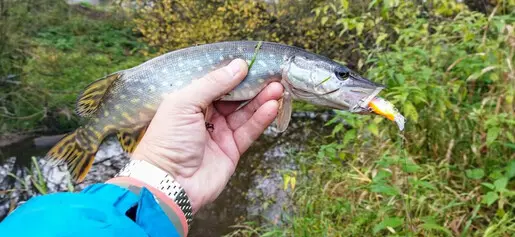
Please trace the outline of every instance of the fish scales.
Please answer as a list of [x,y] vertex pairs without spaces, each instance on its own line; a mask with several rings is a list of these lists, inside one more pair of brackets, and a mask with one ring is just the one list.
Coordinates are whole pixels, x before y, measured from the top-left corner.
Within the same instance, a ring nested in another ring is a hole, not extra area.
[[344,66],[326,57],[308,52],[302,49],[277,43],[250,41],[234,41],[209,44],[191,47],[167,53],[149,60],[135,67],[114,73],[88,86],[77,101],[77,113],[81,116],[88,118],[87,124],[67,136],[48,152],[47,157],[55,160],[66,161],[75,180],[82,180],[89,169],[100,144],[107,135],[115,134],[126,152],[132,152],[143,131],[154,115],[158,106],[166,95],[182,88],[212,71],[228,64],[236,58],[244,59],[249,63],[255,59],[245,79],[221,100],[228,101],[247,101],[253,98],[269,83],[275,81],[281,82],[285,88],[285,95],[281,101],[280,111],[276,123],[281,131],[287,128],[291,115],[291,100],[303,100],[316,105],[359,113],[369,113],[368,104],[384,87],[368,80]]
[[[115,103],[102,103],[94,116],[103,118],[102,122],[93,125],[96,131],[103,131],[107,125],[114,124],[124,128],[129,128],[147,123],[153,116],[155,110],[146,110],[143,119],[139,119],[139,109],[144,105],[156,108],[165,95],[185,87],[195,79],[200,78],[211,71],[229,64],[233,59],[240,58],[250,62],[254,55],[256,42],[245,42],[241,43],[229,42],[211,44],[188,48],[168,53],[150,60],[136,67],[123,71],[123,76],[113,84],[112,90],[108,91],[105,97],[105,101],[127,101],[131,103],[123,103],[118,110],[114,108]],[[263,43],[258,51],[255,62],[247,77],[230,93],[221,100],[236,101],[247,100],[253,98],[269,83],[273,81],[279,81],[281,76],[281,67],[285,61],[294,55],[302,54],[304,51],[294,47],[271,43]],[[115,113],[117,111],[125,111],[124,115]],[[154,91],[150,91],[150,86],[155,86]],[[105,117],[105,110],[110,116]]]
[[[91,125],[94,130],[105,133],[109,125],[118,125],[117,128],[130,128],[144,125],[153,117],[158,105],[162,100],[164,96],[186,86],[194,80],[200,78],[212,70],[225,66],[236,58],[244,59],[250,62],[254,54],[256,44],[248,43],[244,44],[226,43],[206,45],[176,51],[157,57],[131,69],[122,71],[123,75],[120,79],[114,82],[111,90],[107,92],[104,98],[106,102],[125,101],[130,103],[101,103],[94,117],[103,118],[101,122]],[[247,100],[254,97],[268,83],[272,81],[280,81],[281,67],[285,55],[293,55],[294,48],[284,47],[280,50],[269,44],[263,44],[256,57],[256,61],[246,79],[237,86],[229,95],[225,96],[222,100]],[[140,113],[142,106],[144,110],[143,114]]]

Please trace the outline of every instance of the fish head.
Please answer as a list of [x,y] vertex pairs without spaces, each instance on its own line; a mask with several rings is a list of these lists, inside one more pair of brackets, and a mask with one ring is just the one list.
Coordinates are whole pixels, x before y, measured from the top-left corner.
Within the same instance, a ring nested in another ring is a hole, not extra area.
[[305,56],[295,56],[289,59],[284,66],[282,75],[283,83],[288,91],[292,94],[294,98],[306,101],[313,104],[340,110],[345,110],[356,113],[370,113],[369,102],[385,87],[362,77],[348,68],[327,58],[314,55],[307,55]]

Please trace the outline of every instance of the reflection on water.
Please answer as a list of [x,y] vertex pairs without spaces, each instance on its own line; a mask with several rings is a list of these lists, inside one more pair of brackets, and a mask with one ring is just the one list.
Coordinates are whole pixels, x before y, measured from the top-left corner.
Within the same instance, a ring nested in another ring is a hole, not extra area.
[[[328,134],[328,129],[322,126],[329,115],[325,113],[317,115],[313,113],[294,113],[290,126],[285,133],[278,134],[273,127],[268,128],[264,135],[254,144],[241,159],[236,171],[225,190],[216,201],[202,209],[195,217],[190,236],[219,236],[232,231],[230,227],[240,221],[247,220],[261,221],[269,224],[280,225],[284,217],[291,211],[290,192],[283,190],[283,180],[282,175],[284,171],[296,169],[296,165],[289,154],[301,150],[308,140]],[[2,149],[4,156],[13,156],[3,160],[0,166],[0,219],[4,217],[10,209],[14,208],[19,202],[27,199],[37,194],[30,185],[26,186],[23,182],[31,184],[27,169],[31,156],[42,157],[48,149],[35,149],[30,140]],[[106,180],[114,176],[117,172],[127,161],[122,155],[122,149],[114,138],[110,138],[103,143],[97,154],[95,162],[84,182],[73,187],[75,191],[80,190],[90,184]],[[47,161],[43,159],[37,159],[48,185],[49,192],[68,191],[70,186],[69,176],[64,167],[47,165]],[[8,171],[23,179],[19,180],[8,176]]]

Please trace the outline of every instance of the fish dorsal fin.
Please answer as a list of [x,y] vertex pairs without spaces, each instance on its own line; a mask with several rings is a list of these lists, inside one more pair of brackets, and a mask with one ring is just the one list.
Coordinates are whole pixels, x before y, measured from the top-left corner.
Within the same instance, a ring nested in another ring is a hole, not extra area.
[[84,117],[88,117],[94,113],[97,109],[102,101],[106,93],[113,83],[115,81],[121,76],[121,73],[114,73],[96,81],[88,85],[79,97],[76,103],[76,112],[79,116]]
[[139,143],[146,131],[146,126],[144,127],[136,130],[124,129],[117,132],[117,138],[123,150],[124,151],[130,154],[133,153],[136,147]]
[[285,92],[282,97],[279,101],[279,109],[278,114],[276,120],[277,130],[278,128],[279,132],[284,132],[287,128],[289,124],[291,118],[292,110],[292,100],[291,95],[289,92]]

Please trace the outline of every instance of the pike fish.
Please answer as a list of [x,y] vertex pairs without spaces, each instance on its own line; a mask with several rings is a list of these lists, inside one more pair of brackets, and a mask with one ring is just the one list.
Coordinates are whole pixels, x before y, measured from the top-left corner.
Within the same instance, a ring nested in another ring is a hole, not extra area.
[[115,134],[125,152],[132,153],[155,113],[164,96],[188,85],[193,80],[200,78],[211,71],[224,66],[234,59],[239,58],[246,60],[251,66],[246,78],[235,88],[219,100],[226,101],[248,101],[255,97],[270,82],[280,82],[286,88],[283,97],[280,101],[280,109],[276,122],[278,130],[283,131],[288,127],[292,110],[292,100],[302,100],[316,105],[363,114],[372,112],[369,104],[384,87],[368,80],[344,66],[326,57],[308,52],[302,49],[282,44],[258,41],[236,41],[208,44],[186,48],[161,55],[132,68],[113,73],[92,83],[86,87],[76,102],[76,113],[86,119],[87,123],[61,139],[47,154],[47,158],[60,162],[65,162],[74,180],[82,182],[92,165],[96,153],[102,141],[109,135]]

